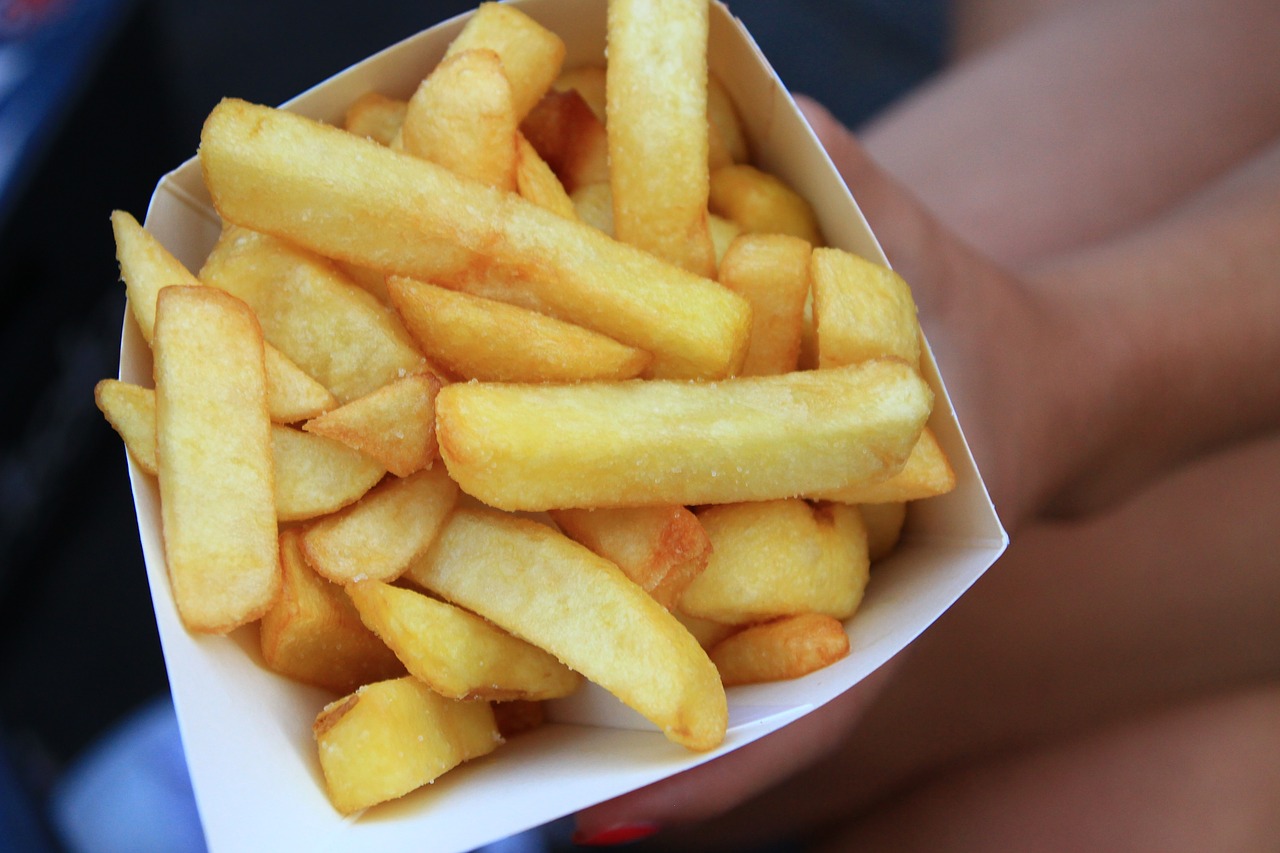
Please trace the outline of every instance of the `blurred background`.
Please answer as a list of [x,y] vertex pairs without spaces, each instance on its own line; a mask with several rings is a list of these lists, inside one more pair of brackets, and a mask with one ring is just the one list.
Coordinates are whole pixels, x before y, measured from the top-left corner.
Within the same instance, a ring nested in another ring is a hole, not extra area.
[[[167,686],[138,540],[122,445],[93,405],[93,384],[117,373],[124,296],[115,260],[108,214],[121,207],[141,219],[158,178],[194,153],[204,115],[224,95],[273,105],[385,46],[475,3],[306,0],[0,0],[0,391],[0,781],[0,850],[61,850],[74,845],[54,831],[47,804],[50,791],[110,735],[165,699]],[[944,56],[946,24],[937,0],[729,0],[790,89],[816,96],[853,127],[935,70]]]

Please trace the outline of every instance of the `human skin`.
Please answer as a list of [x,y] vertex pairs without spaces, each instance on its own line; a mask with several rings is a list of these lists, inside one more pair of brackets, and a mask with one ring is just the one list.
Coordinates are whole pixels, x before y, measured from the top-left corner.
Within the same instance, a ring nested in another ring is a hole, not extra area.
[[[1229,73],[1229,110],[1207,84],[1180,91],[1173,105],[1190,116],[1155,125],[1131,120],[1123,101],[1150,98],[1157,82],[1146,70],[1111,67],[1090,82],[1071,67],[1090,26],[1133,44],[1179,35],[1152,13],[1171,4],[1101,2],[1048,11],[866,129],[864,146],[813,104],[808,114],[898,270],[913,284],[928,334],[993,497],[1014,539],[1008,555],[908,651],[850,692],[790,727],[723,759],[579,814],[580,836],[628,823],[691,828],[659,835],[664,847],[737,849],[778,836],[834,831],[872,850],[908,842],[945,850],[966,808],[985,808],[988,849],[1007,849],[1051,807],[1079,806],[1081,830],[1103,827],[1135,842],[1152,821],[1194,817],[1187,796],[1211,811],[1231,797],[1232,834],[1278,831],[1264,816],[1280,812],[1279,747],[1273,738],[1230,738],[1228,732],[1280,717],[1280,665],[1277,480],[1280,469],[1280,240],[1280,151],[1273,64],[1278,12],[1260,3],[1178,3],[1178,22],[1197,21],[1195,36],[1239,49],[1216,73]],[[1143,809],[1101,810],[1075,781],[1083,770],[1102,781],[1176,759],[1187,774],[1235,771],[1232,785],[1151,794]],[[993,117],[963,107],[1011,97],[1008,89],[1037,94],[1042,110],[1091,115],[1098,141],[1078,160],[1075,137],[1045,141],[1025,126],[992,127]],[[1198,114],[1222,139],[1180,138]],[[1006,160],[983,161],[981,133],[999,138]],[[1189,748],[1191,733],[1218,746],[1213,753]],[[1097,114],[1086,111],[1088,96],[1113,102]],[[1178,64],[1177,49],[1150,58]],[[1074,849],[1068,833],[1056,836],[1061,849]],[[1198,47],[1180,61],[1202,61]]]

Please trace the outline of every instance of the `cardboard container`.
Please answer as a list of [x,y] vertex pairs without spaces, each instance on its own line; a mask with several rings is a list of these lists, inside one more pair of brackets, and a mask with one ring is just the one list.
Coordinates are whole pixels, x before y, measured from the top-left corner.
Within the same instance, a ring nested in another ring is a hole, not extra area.
[[[955,466],[960,483],[954,492],[914,507],[905,540],[895,555],[877,567],[861,609],[847,624],[853,651],[847,659],[801,680],[729,690],[730,727],[723,746],[710,754],[692,754],[673,744],[607,693],[593,688],[552,708],[553,724],[513,739],[493,754],[448,773],[436,783],[351,819],[340,816],[326,799],[310,728],[317,711],[334,696],[278,678],[262,666],[254,626],[223,637],[193,636],[183,629],[172,600],[163,556],[156,482],[131,464],[130,472],[151,593],[197,801],[211,850],[467,850],[494,841],[693,767],[776,730],[849,689],[909,643],[966,590],[1001,553],[1007,541],[962,436],[931,355],[926,352],[926,373],[938,396],[932,425]],[[748,130],[757,165],[780,175],[814,204],[829,243],[884,262],[883,254],[842,181],[750,36],[724,5],[712,8],[709,62],[728,89]],[[409,38],[307,91],[285,106],[318,119],[338,122],[350,101],[370,89],[407,98],[465,22],[459,17]],[[199,269],[221,226],[204,189],[198,163],[191,160],[161,180],[151,201],[145,226],[191,269]],[[566,67],[603,59],[605,0],[525,0],[519,7],[562,36],[569,47]],[[123,380],[151,385],[150,352],[126,311],[119,372]]]

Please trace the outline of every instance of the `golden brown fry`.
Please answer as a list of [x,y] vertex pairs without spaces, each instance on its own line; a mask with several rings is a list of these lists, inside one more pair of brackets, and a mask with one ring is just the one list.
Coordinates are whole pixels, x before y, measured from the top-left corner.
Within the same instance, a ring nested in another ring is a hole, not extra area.
[[[201,160],[214,204],[227,220],[290,239],[324,255],[406,276],[448,285],[438,277],[442,266],[454,266],[457,258],[441,260],[440,247],[455,247],[507,270],[561,316],[654,355],[651,373],[659,377],[714,378],[732,374],[744,353],[751,312],[746,302],[714,282],[689,274],[634,248],[612,241],[591,227],[559,217],[516,196],[466,182],[442,168],[297,115],[227,99],[212,111],[202,135]],[[466,262],[453,273],[466,272]]]
[[206,287],[175,286],[161,289],[157,302],[154,335],[156,394],[156,453],[165,557],[175,600],[183,623],[192,631],[223,633],[262,616],[279,592],[281,583],[273,486],[271,425],[266,404],[266,384],[261,332],[251,310],[237,299]]
[[620,380],[639,376],[651,362],[650,354],[614,341],[604,335],[519,307],[394,276],[388,281],[392,300],[405,325],[428,357],[461,378],[501,382],[571,382],[589,380]]
[[606,115],[606,66],[601,64],[587,64],[563,71],[553,84],[552,90],[558,92],[573,90],[578,93],[603,125]]
[[275,475],[275,508],[280,521],[298,521],[310,519],[336,511],[356,501],[383,477],[385,469],[373,459],[336,440],[280,425],[272,425],[270,438]]
[[272,670],[293,680],[327,689],[338,694],[348,693],[363,684],[404,675],[404,667],[389,648],[365,626],[342,588],[321,578],[306,563],[300,546],[301,530],[294,528],[280,532],[280,545],[283,585],[280,597],[262,617],[260,627],[260,645],[264,661]]
[[611,509],[594,509],[556,510],[551,513],[552,519],[565,534],[616,565],[630,578],[667,609],[674,610],[683,592],[705,567],[711,554],[711,543],[696,516],[684,506]]
[[826,667],[847,656],[850,649],[848,637],[841,623],[833,618],[816,614],[803,614],[749,627],[729,637],[713,647],[710,653],[726,686],[794,679]]
[[434,401],[443,382],[431,372],[419,372],[394,380],[366,395],[308,421],[303,426],[304,431],[338,440],[374,459],[387,470],[398,477],[406,477],[431,465],[439,455],[434,425]]
[[516,190],[526,200],[568,219],[576,219],[577,215],[572,201],[559,179],[522,133],[517,132]]
[[835,367],[881,356],[897,356],[918,367],[921,355],[921,336],[915,303],[907,283],[894,271],[849,252],[834,248],[818,248],[812,253],[810,266],[813,294],[813,319],[816,336],[819,367]]
[[739,374],[744,376],[777,374],[797,370],[803,330],[803,309],[809,290],[810,245],[799,238],[778,234],[743,234],[731,243],[720,265],[719,280],[728,288],[742,295],[751,303],[753,323],[748,353]]
[[443,698],[415,678],[408,677],[372,683],[324,707],[313,725],[322,772],[331,802],[340,813],[350,814],[402,795],[428,783],[463,762],[487,754],[502,743],[488,702],[465,702]]
[[727,705],[718,675],[705,653],[678,621],[613,565],[544,524],[483,509],[458,508],[427,555],[411,567],[407,576],[423,587],[490,620],[547,651],[652,721],[673,741],[694,750],[712,749],[722,741],[727,727]]
[[146,473],[153,475],[157,473],[155,453],[155,399],[153,390],[112,379],[104,379],[95,384],[95,404],[123,441],[129,454]]
[[844,368],[700,383],[657,381],[547,386],[462,383],[445,387],[437,397],[437,432],[443,460],[463,490],[502,510],[533,510],[617,506],[692,505],[790,497],[886,476],[904,464],[932,407],[932,392],[918,374],[902,361],[887,359]]
[[490,622],[449,603],[439,601],[414,590],[394,586],[372,579],[349,584],[346,591],[365,624],[393,650],[412,674],[443,696],[455,699],[502,701],[521,699],[537,701],[567,696],[580,686],[582,678],[545,651],[515,637]]
[[458,489],[440,466],[403,479],[388,478],[345,509],[317,520],[308,527],[302,541],[307,560],[317,573],[336,584],[367,579],[390,581],[400,576],[412,561],[428,548],[457,501]]
[[848,503],[866,504],[917,500],[949,493],[956,486],[956,475],[945,453],[932,430],[926,426],[902,469],[888,478],[877,482],[851,484],[841,488],[814,493],[811,497]]
[[423,81],[410,99],[401,130],[401,143],[405,152],[440,164],[462,177],[507,191],[516,189],[517,142],[518,122],[513,101],[512,86],[503,70],[501,58],[491,50],[473,49],[454,53],[447,57]]
[[679,607],[687,614],[726,624],[748,624],[805,612],[821,613],[843,620],[857,610],[868,580],[867,532],[856,507],[837,504],[810,505],[801,499],[791,499],[706,507],[698,516],[712,544],[712,555],[707,567],[686,590]]
[[480,5],[446,51],[446,59],[464,51],[479,49],[491,50],[497,54],[511,83],[514,108],[518,120],[523,119],[550,88],[560,71],[566,50],[560,37],[539,24],[519,9],[504,3],[487,2]]
[[268,406],[271,419],[274,423],[291,424],[312,418],[338,406],[338,399],[320,383],[308,375],[290,359],[274,347],[264,343],[264,360],[266,373]]
[[775,176],[745,163],[739,163],[717,169],[710,176],[709,210],[736,222],[748,233],[779,233],[799,237],[814,246],[821,246],[823,242],[816,216],[809,202]]
[[605,125],[576,90],[549,93],[522,122],[521,129],[523,135],[556,175],[570,194],[585,185],[609,182],[608,145]]
[[616,237],[694,273],[709,277],[715,274],[714,248],[708,231],[709,155],[707,101],[709,3],[704,0],[609,0],[607,20],[607,119],[610,181],[613,196]]
[[408,107],[407,102],[399,99],[391,98],[376,92],[367,92],[349,106],[344,119],[343,127],[350,132],[370,139],[389,146],[399,133]]

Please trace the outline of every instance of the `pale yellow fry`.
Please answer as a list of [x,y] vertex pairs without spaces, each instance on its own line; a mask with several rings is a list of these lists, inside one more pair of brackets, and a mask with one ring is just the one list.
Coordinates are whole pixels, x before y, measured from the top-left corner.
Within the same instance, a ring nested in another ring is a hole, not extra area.
[[956,476],[947,456],[932,430],[927,427],[922,432],[904,466],[892,476],[879,482],[851,484],[842,488],[815,493],[812,497],[849,503],[879,503],[918,500],[948,493],[956,487]]
[[722,741],[727,727],[727,703],[717,673],[700,646],[677,620],[612,564],[542,523],[490,511],[458,508],[427,555],[411,567],[407,576],[427,589],[482,616],[546,651],[610,692],[658,726],[669,739],[696,751],[712,749]]
[[490,505],[512,510],[719,503],[789,497],[889,475],[905,462],[931,409],[933,393],[914,370],[900,360],[881,360],[847,368],[701,383],[646,381],[550,386],[461,383],[445,387],[437,398],[437,432],[443,460],[462,489]]
[[799,498],[706,507],[698,516],[712,545],[711,557],[705,570],[689,585],[680,601],[681,610],[690,615],[726,624],[748,624],[806,612],[822,613],[842,620],[852,615],[860,603],[869,577],[866,528],[856,507],[838,504],[824,504],[814,507]]
[[516,188],[520,195],[528,201],[568,219],[576,219],[577,215],[574,204],[559,179],[522,133],[517,133]]
[[708,229],[709,157],[707,105],[707,47],[710,4],[705,0],[608,0],[608,55],[606,119],[615,227],[618,238],[699,275],[714,276],[714,249]]
[[516,116],[522,120],[549,89],[560,72],[566,51],[565,45],[559,36],[539,24],[520,10],[504,3],[487,2],[480,5],[446,52],[446,58],[467,50],[484,49],[496,52],[511,83]]
[[427,357],[464,379],[504,382],[569,382],[598,379],[628,379],[642,374],[652,359],[647,353],[612,340],[604,335],[519,307],[394,276],[388,281],[392,300],[403,321]]
[[490,753],[502,742],[489,703],[452,700],[441,696],[412,676],[370,684],[324,707],[313,724],[320,763],[330,801],[341,814],[352,814],[366,808],[399,797],[430,782],[465,761]]
[[394,152],[341,130],[279,110],[226,99],[210,114],[202,136],[201,160],[214,203],[227,220],[290,239],[324,255],[415,278],[449,284],[435,277],[454,261],[440,259],[440,245],[459,247],[509,271],[562,317],[653,354],[652,376],[712,379],[732,374],[744,354],[750,318],[748,303],[716,283],[666,264],[646,253],[611,240],[589,226],[564,219],[517,196],[468,183],[432,163]]
[[[162,287],[172,285],[196,286],[201,282],[128,213],[116,210],[111,217],[121,275],[124,280],[130,308],[145,340],[151,341],[157,295]],[[291,423],[319,413],[337,404],[332,394],[291,360],[268,343],[265,347],[268,405],[272,420],[278,423]]]
[[347,508],[317,520],[307,528],[302,544],[308,561],[318,574],[337,584],[367,579],[390,581],[400,576],[412,560],[428,548],[457,500],[458,489],[440,467],[419,472],[407,478],[388,478]]
[[848,637],[841,623],[833,618],[816,614],[803,614],[749,627],[725,639],[713,647],[710,653],[726,686],[795,679],[824,668],[847,656],[850,650]]
[[712,72],[708,77],[708,119],[713,132],[721,141],[732,162],[739,163],[749,162],[750,158],[749,146],[745,131],[732,100],[722,81]]
[[808,201],[777,177],[745,163],[736,163],[716,170],[710,176],[709,210],[736,222],[747,232],[788,234],[805,240],[814,246],[824,245],[816,215]]
[[868,539],[868,555],[873,565],[893,552],[901,538],[907,514],[907,503],[899,502],[859,504],[859,509],[867,529]]
[[393,652],[364,625],[342,587],[321,578],[306,564],[300,545],[301,529],[289,528],[280,533],[280,551],[283,574],[283,588],[278,600],[261,619],[259,638],[264,661],[270,669],[291,679],[342,694],[374,681],[404,675],[405,669]]
[[834,248],[818,248],[812,253],[810,270],[813,290],[813,319],[816,337],[819,367],[834,367],[884,355],[897,356],[917,366],[921,361],[921,336],[915,303],[908,285],[896,272],[846,251]]
[[271,425],[271,450],[275,463],[275,497],[276,511],[280,521],[300,521],[331,513],[356,501],[383,477],[385,469],[371,458],[336,440],[282,425]]
[[606,234],[613,237],[614,229],[611,189],[606,181],[579,186],[571,195],[577,215],[584,222]]
[[[389,308],[341,274],[333,264],[283,240],[242,228],[230,227],[226,229],[199,272],[201,281],[237,296],[251,306],[261,321],[265,337],[345,403],[367,394],[397,378],[421,369],[425,362]],[[364,145],[372,144],[345,133],[354,142]]]
[[301,427],[307,432],[336,439],[374,459],[383,467],[398,477],[406,477],[431,465],[439,455],[434,425],[434,401],[443,381],[431,372],[420,372],[398,379],[307,422]]
[[685,507],[638,507],[640,508],[555,510],[551,514],[552,519],[566,535],[617,565],[622,571],[668,610],[674,610],[686,588],[706,566],[711,554],[711,542],[695,515]]
[[384,145],[390,145],[400,131],[408,105],[406,101],[388,97],[376,92],[367,92],[349,106],[344,119],[344,128],[350,132],[372,139]]
[[130,456],[148,474],[155,475],[157,471],[155,452],[155,399],[153,390],[112,379],[103,379],[96,384],[94,393],[96,405],[123,441]]
[[405,152],[434,162],[465,178],[507,191],[515,191],[516,179],[518,122],[513,101],[512,87],[503,70],[501,58],[492,50],[472,49],[448,55],[423,81],[410,99],[401,130],[401,143]]
[[412,674],[443,696],[455,699],[482,699],[492,701],[530,700],[539,701],[567,696],[576,690],[583,679],[544,650],[515,637],[490,622],[449,603],[437,600],[412,590],[369,579],[348,585],[346,591],[367,626],[386,642]]
[[156,395],[156,452],[165,556],[175,601],[184,624],[192,631],[222,633],[262,616],[280,590],[281,578],[278,550],[269,419],[261,332],[251,310],[232,296],[207,288],[178,286],[161,289],[157,303],[154,336]]
[[745,297],[751,303],[753,320],[750,345],[740,375],[768,375],[797,370],[802,338],[804,305],[809,292],[809,273],[810,245],[799,238],[777,234],[743,234],[732,242],[721,263],[719,275],[722,284]]

